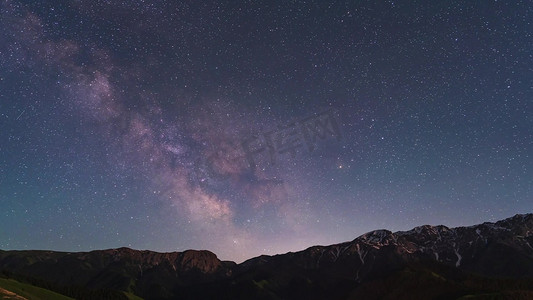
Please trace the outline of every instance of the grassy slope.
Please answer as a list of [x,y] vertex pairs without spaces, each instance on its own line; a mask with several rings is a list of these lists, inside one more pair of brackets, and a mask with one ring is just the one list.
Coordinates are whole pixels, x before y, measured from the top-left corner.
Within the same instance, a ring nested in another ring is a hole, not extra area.
[[451,267],[437,266],[430,267],[417,265],[413,265],[390,275],[364,284],[353,291],[348,299],[447,299],[470,300],[520,300],[533,299],[533,279],[516,279],[488,278],[460,271]]
[[142,300],[144,299],[132,293],[124,292],[124,294],[129,298],[127,299],[134,300]]
[[4,289],[14,293],[25,298],[34,300],[71,300],[73,299],[54,292],[27,284],[23,283],[10,279],[0,278],[0,287]]

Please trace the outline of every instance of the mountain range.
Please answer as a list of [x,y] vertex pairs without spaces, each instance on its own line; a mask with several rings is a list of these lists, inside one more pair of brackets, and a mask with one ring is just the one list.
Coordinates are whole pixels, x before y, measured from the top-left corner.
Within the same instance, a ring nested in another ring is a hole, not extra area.
[[228,261],[220,261],[213,252],[191,250],[180,252],[162,253],[124,248],[86,252],[26,251],[0,251],[0,277],[43,288],[77,299],[372,299],[533,299],[533,214],[523,214],[493,223],[488,222],[473,226],[452,228],[426,225],[407,231],[392,232],[387,230],[376,230],[358,237],[352,241],[326,246],[314,246],[302,251],[270,256],[262,255],[238,264]]

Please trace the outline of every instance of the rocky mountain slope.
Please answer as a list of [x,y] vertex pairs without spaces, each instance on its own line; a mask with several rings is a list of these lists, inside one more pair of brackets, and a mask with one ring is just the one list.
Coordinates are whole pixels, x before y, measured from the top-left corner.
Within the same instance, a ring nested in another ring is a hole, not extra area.
[[[483,298],[496,296],[502,299],[531,299],[533,292],[533,214],[519,215],[494,223],[488,223],[467,227],[449,228],[445,226],[420,226],[409,231],[397,232],[378,230],[367,233],[350,242],[327,246],[315,246],[299,252],[270,256],[260,256],[239,264],[221,261],[210,251],[193,251],[162,253],[124,248],[80,253],[70,253],[46,251],[0,251],[0,268],[3,274],[73,296],[79,299],[93,297],[97,290],[101,299],[125,298],[126,292],[148,299],[269,299],[384,299],[424,299],[433,298],[452,299],[470,295]],[[69,288],[78,294],[73,295]]]

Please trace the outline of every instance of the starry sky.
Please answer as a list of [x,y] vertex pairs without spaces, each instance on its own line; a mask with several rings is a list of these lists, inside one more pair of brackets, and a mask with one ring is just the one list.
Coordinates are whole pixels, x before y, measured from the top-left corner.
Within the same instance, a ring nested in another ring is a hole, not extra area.
[[262,254],[274,254],[351,240],[373,229],[408,230],[421,224],[469,225],[533,211],[533,4],[529,1],[283,1],[32,1],[0,0],[0,249],[47,249],[65,251],[84,251],[122,247],[168,252],[208,248],[222,259],[240,261]]

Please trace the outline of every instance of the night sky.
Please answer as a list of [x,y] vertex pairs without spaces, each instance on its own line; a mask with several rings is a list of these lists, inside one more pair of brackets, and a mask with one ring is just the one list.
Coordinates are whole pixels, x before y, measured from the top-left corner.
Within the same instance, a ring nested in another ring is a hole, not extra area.
[[515,214],[533,212],[533,5],[531,1],[368,1],[263,1],[121,1],[0,1],[0,249],[47,249],[65,251],[84,251],[122,247],[168,252],[207,248],[223,259],[241,261],[262,254],[274,254],[351,240],[372,229],[407,230],[422,224],[457,226],[498,220]]

